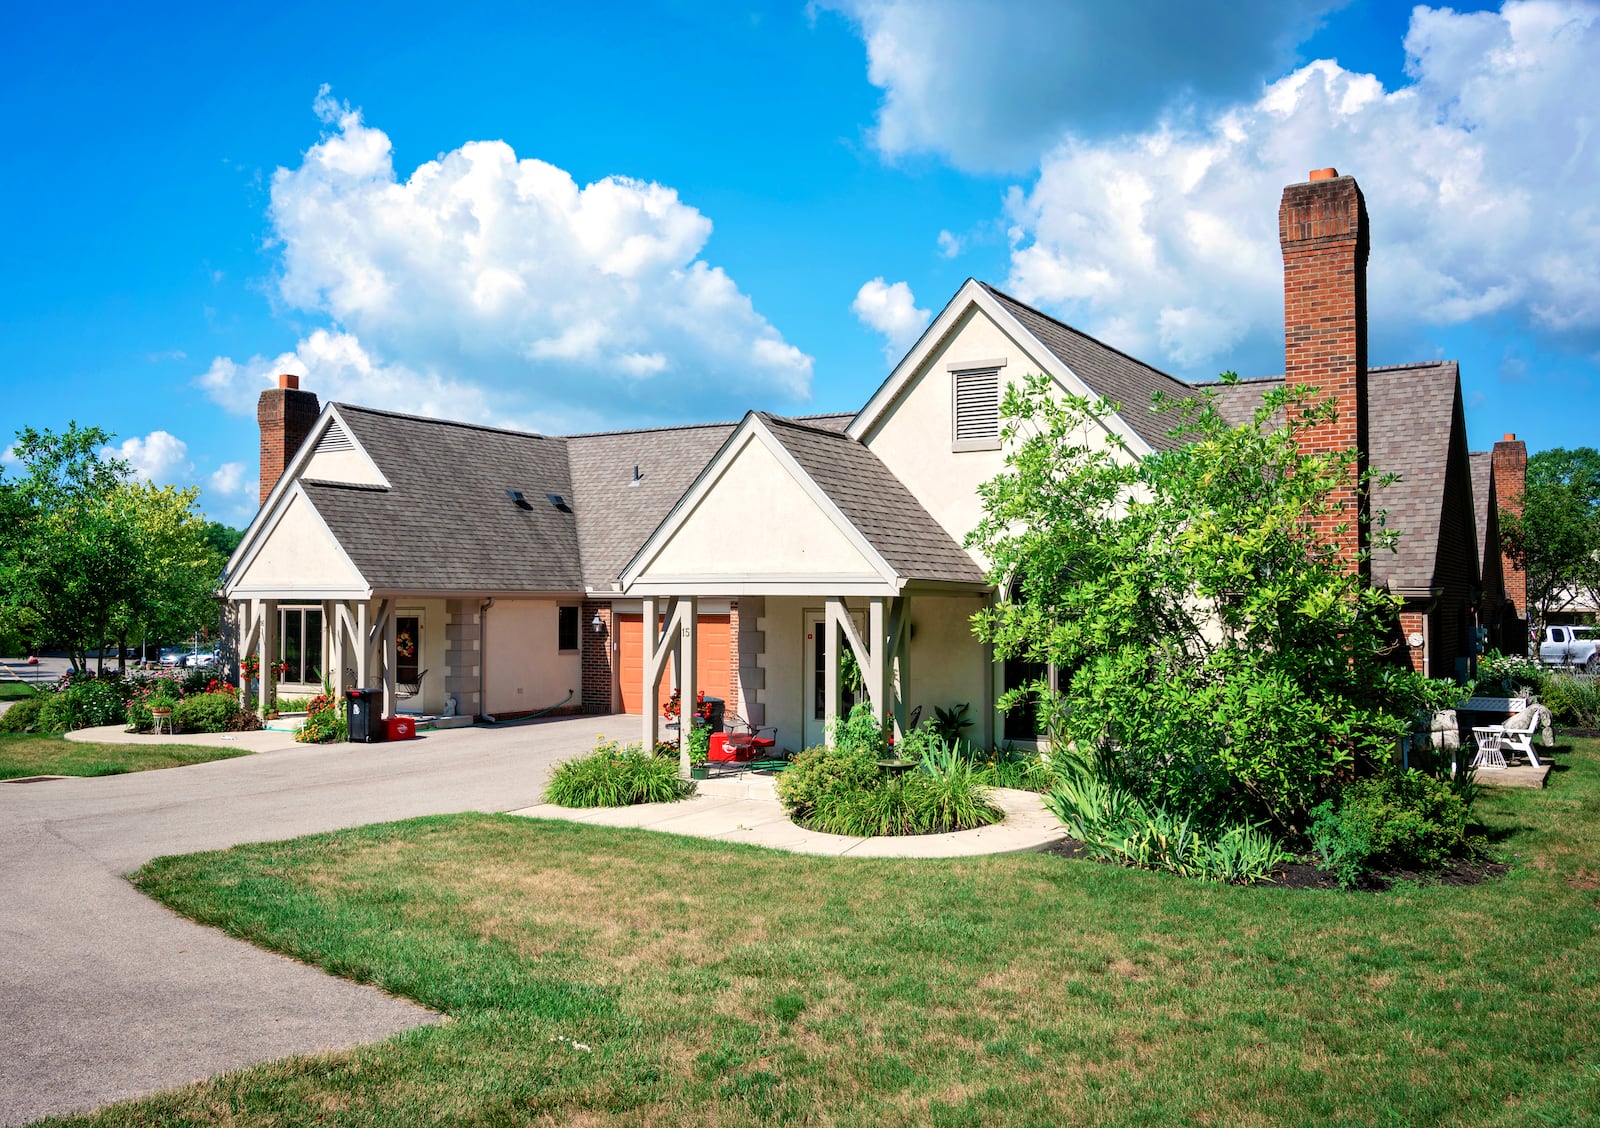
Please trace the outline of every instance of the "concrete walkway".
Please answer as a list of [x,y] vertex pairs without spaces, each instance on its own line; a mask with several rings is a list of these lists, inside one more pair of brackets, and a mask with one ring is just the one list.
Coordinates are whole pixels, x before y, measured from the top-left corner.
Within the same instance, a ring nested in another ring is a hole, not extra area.
[[938,858],[1016,852],[1037,849],[1067,837],[1059,821],[1045,809],[1040,796],[1031,792],[996,788],[991,796],[1007,815],[1002,823],[990,827],[943,834],[871,838],[827,834],[805,829],[791,822],[777,798],[771,777],[751,776],[700,781],[695,797],[675,803],[643,804],[620,808],[574,809],[544,804],[513,810],[512,814],[598,825],[635,828],[740,843],[805,854],[862,857]]
[[[0,1070],[0,1125],[90,1108],[282,1056],[352,1047],[437,1018],[428,1011],[188,922],[135,891],[123,876],[157,855],[213,849],[426,814],[523,808],[538,800],[552,764],[593,747],[597,734],[633,739],[638,721],[627,717],[580,718],[436,732],[403,744],[300,746],[285,732],[175,738],[177,742],[245,746],[258,754],[181,768],[114,776],[0,784]],[[107,741],[152,739],[99,728],[79,737]]]

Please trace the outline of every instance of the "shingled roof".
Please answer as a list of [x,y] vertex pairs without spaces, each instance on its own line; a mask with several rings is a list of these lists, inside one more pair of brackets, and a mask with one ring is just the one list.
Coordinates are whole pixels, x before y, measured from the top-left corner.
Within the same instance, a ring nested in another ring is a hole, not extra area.
[[979,584],[985,583],[982,571],[909,490],[864,444],[830,429],[758,412],[758,417],[812,479],[901,578]]
[[1469,462],[1474,503],[1478,553],[1480,569],[1487,571],[1487,541],[1491,503],[1493,499],[1493,474],[1492,451],[1469,453]]
[[[1396,591],[1431,588],[1436,574],[1452,428],[1459,395],[1458,368],[1453,360],[1373,367],[1368,368],[1369,466],[1378,473],[1399,473],[1401,480],[1374,491],[1372,509],[1386,511],[1386,527],[1402,532],[1396,552],[1378,551],[1372,556],[1373,583]],[[1268,390],[1284,386],[1283,376],[1242,380],[1233,384],[1198,384],[1194,387],[1215,393],[1217,412],[1233,426],[1249,420]],[[1484,522],[1480,517],[1480,539]]]
[[[302,487],[365,579],[375,588],[475,592],[538,590],[575,591],[582,588],[575,514],[555,509],[545,495],[572,496],[565,442],[537,435],[404,415],[339,403],[338,410],[354,437],[390,481],[390,489],[301,480]],[[531,507],[520,509],[506,495],[508,488],[522,491]]]
[[1157,391],[1175,399],[1189,398],[1194,392],[1190,385],[1040,312],[986,283],[980,283],[1016,320],[1080,378],[1096,395],[1121,405],[1120,417],[1154,450],[1170,450],[1182,444],[1168,434],[1176,422],[1167,414],[1151,410],[1154,395]]

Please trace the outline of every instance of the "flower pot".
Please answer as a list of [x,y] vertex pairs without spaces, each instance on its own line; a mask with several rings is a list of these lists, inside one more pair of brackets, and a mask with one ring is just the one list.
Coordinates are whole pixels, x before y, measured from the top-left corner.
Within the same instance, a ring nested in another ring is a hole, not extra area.
[[690,770],[690,779],[703,780],[709,779],[709,764],[692,764]]

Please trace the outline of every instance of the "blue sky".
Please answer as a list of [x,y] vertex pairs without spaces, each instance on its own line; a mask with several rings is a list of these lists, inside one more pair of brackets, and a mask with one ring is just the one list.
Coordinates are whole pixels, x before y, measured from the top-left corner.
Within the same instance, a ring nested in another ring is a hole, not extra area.
[[295,370],[323,397],[553,431],[740,415],[749,406],[797,412],[855,409],[966,276],[982,278],[1179,376],[1281,371],[1281,291],[1274,216],[1282,185],[1328,163],[1361,179],[1373,221],[1371,361],[1459,358],[1474,448],[1514,430],[1534,447],[1596,445],[1600,400],[1600,141],[1588,135],[1600,92],[1600,6],[1579,1],[1436,10],[1369,2],[1047,5],[842,0],[838,5],[320,5],[31,8],[12,15],[0,80],[9,118],[0,326],[14,382],[0,409],[0,433],[76,420],[116,431],[122,451],[156,480],[201,485],[208,514],[241,525],[254,509],[256,394],[276,369]]

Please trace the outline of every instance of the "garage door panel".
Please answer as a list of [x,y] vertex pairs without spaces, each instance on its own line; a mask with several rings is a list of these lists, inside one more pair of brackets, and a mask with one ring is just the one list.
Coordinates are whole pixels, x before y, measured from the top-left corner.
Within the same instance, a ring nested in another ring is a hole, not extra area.
[[[730,652],[731,624],[729,615],[704,615],[699,617],[696,668],[698,687],[710,696],[732,701],[732,686]],[[618,668],[623,712],[633,714],[642,713],[644,656],[643,615],[617,615],[617,633],[619,649]],[[663,678],[658,688],[656,708],[661,709],[672,694],[670,670]]]

